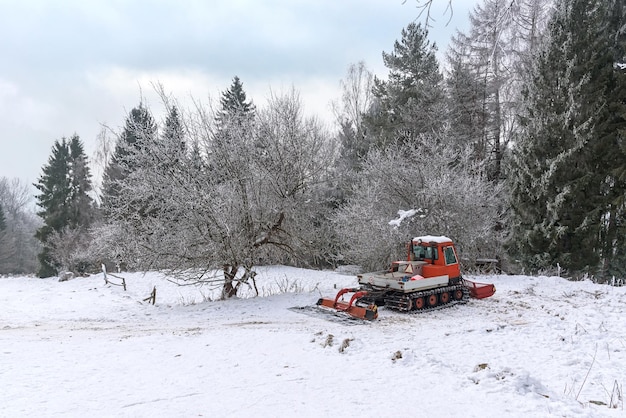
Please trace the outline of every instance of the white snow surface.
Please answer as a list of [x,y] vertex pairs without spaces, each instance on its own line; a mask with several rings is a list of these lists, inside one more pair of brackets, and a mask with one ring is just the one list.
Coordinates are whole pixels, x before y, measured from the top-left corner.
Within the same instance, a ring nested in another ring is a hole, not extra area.
[[425,236],[419,236],[414,238],[413,241],[420,241],[428,243],[432,242],[439,243],[451,242],[453,241],[449,238],[445,236],[437,236],[427,235]]
[[414,209],[411,209],[406,211],[402,210],[397,210],[398,218],[392,220],[387,223],[390,225],[396,227],[396,228],[400,226],[400,225],[404,219],[409,218],[415,215],[418,211]]
[[[195,286],[178,287],[160,273],[123,273],[129,289],[105,284],[102,274],[60,282],[54,278],[0,278],[0,417],[367,417],[378,416],[493,417],[624,417],[623,387],[626,382],[626,287],[612,287],[587,281],[573,282],[557,277],[481,276],[467,278],[496,284],[497,292],[493,297],[420,314],[405,314],[381,308],[379,319],[371,322],[329,320],[336,317],[299,313],[288,308],[315,304],[320,295],[333,297],[339,288],[357,285],[355,276],[334,271],[317,271],[278,266],[257,268],[260,296],[210,301],[217,292]],[[156,285],[156,305],[144,301]]]

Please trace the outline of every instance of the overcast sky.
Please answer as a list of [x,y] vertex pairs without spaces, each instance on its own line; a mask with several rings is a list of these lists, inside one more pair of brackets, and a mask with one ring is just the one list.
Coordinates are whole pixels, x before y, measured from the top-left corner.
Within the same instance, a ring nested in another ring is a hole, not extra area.
[[[293,87],[299,92],[306,111],[330,122],[329,103],[339,97],[339,81],[344,78],[349,65],[362,60],[379,77],[385,78],[387,73],[382,61],[382,51],[390,52],[402,29],[413,21],[425,22],[425,15],[419,16],[418,0],[330,0],[0,0],[0,177],[19,178],[28,183],[36,182],[56,140],[78,133],[91,160],[102,123],[118,131],[124,123],[125,115],[144,97],[159,122],[163,118],[162,109],[152,87],[153,83],[162,83],[166,91],[181,99],[217,97],[228,88],[234,75],[239,76],[248,95],[258,106],[264,104],[271,90],[281,92]],[[442,55],[455,28],[467,30],[467,15],[477,0],[452,0],[454,15],[445,10],[449,0],[433,0],[430,39],[436,42]]]

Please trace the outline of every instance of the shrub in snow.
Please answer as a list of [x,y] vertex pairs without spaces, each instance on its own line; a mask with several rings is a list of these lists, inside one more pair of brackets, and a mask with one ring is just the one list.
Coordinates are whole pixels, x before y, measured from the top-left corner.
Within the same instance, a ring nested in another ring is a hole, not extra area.
[[424,139],[412,145],[394,145],[382,150],[375,150],[369,153],[360,176],[353,188],[351,196],[334,217],[335,228],[341,241],[341,257],[347,262],[361,265],[367,269],[385,269],[392,260],[406,258],[406,244],[415,236],[428,234],[449,236],[457,244],[461,257],[473,265],[475,259],[486,256],[493,257],[502,255],[502,236],[497,230],[502,217],[501,188],[481,175],[480,167],[471,163],[469,153],[456,153],[449,147],[437,144],[436,138],[429,138],[433,144],[429,150],[422,146]]

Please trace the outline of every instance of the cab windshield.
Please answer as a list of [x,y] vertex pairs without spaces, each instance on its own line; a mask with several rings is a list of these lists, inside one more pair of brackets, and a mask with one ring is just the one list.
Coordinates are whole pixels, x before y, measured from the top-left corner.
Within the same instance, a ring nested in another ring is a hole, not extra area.
[[413,255],[415,260],[438,260],[438,251],[437,247],[424,246],[413,244]]

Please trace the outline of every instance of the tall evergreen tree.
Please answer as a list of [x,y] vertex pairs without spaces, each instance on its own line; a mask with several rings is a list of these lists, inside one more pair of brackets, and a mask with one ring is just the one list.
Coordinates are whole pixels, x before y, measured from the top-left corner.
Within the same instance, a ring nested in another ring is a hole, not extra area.
[[83,146],[78,136],[74,135],[70,140],[64,138],[60,141],[55,141],[47,164],[42,168],[43,172],[35,186],[41,193],[36,196],[40,210],[37,214],[43,219],[44,225],[37,230],[36,237],[41,241],[43,248],[38,257],[40,264],[38,275],[43,278],[57,274],[59,266],[54,261],[51,254],[54,249],[49,238],[55,233],[62,234],[65,228],[74,229],[88,227],[93,215],[92,199],[88,194],[91,189],[90,174],[87,165],[87,158],[84,153]]
[[607,262],[614,257],[616,233],[607,233],[612,223],[618,223],[617,217],[623,219],[623,208],[617,212],[611,206],[616,194],[624,194],[624,183],[618,181],[612,173],[617,162],[624,159],[624,154],[619,152],[617,133],[621,122],[610,109],[613,103],[624,102],[624,93],[615,91],[617,79],[610,47],[616,31],[611,29],[609,9],[612,3],[601,0],[567,0],[560,2],[550,23],[548,41],[537,58],[531,83],[525,95],[526,111],[522,119],[524,132],[517,145],[511,179],[514,228],[511,243],[514,252],[533,269],[554,267],[558,264],[574,273],[587,272],[605,275]]
[[465,54],[457,50],[449,53],[448,58],[450,69],[446,81],[449,122],[449,137],[457,148],[463,148],[468,147],[472,148],[475,160],[482,161],[486,159],[482,138],[487,117],[485,108],[483,104],[483,84],[477,77],[471,66],[464,62]]
[[168,111],[162,136],[163,140],[168,142],[170,147],[172,145],[172,152],[178,154],[183,154],[186,152],[187,146],[185,139],[185,134],[182,119],[177,107],[174,104]]
[[243,88],[243,84],[237,75],[235,76],[230,87],[222,93],[220,100],[220,109],[217,115],[217,121],[218,129],[222,129],[233,117],[237,117],[243,115],[253,116],[255,111],[255,107],[251,101],[248,101],[247,96]]
[[126,119],[125,126],[117,141],[113,155],[108,165],[105,169],[103,180],[103,193],[102,200],[106,212],[119,194],[120,182],[123,182],[130,172],[135,169],[134,154],[138,151],[146,147],[146,145],[156,140],[157,126],[148,108],[141,102],[137,107],[133,108]]
[[236,75],[230,87],[222,93],[220,100],[220,107],[215,117],[216,128],[210,142],[208,152],[210,157],[208,161],[209,170],[213,172],[217,179],[223,179],[231,170],[233,166],[242,165],[237,160],[242,137],[252,135],[255,115],[255,108],[251,101],[247,101],[247,96],[243,88],[243,84]]
[[605,116],[604,123],[599,126],[602,137],[596,149],[598,155],[608,157],[595,163],[606,172],[603,187],[606,196],[606,206],[603,212],[603,226],[601,234],[602,248],[602,260],[601,271],[606,277],[626,275],[626,28],[624,24],[626,17],[626,0],[611,0],[607,5],[608,23],[606,31],[609,49],[604,66],[604,78],[606,85],[606,103],[603,109]]
[[70,185],[70,194],[69,198],[71,202],[71,217],[69,226],[73,228],[85,228],[89,226],[93,220],[94,216],[94,203],[90,194],[92,191],[91,172],[88,164],[88,160],[84,150],[84,146],[76,134],[68,142],[69,151]]
[[197,138],[193,138],[191,142],[189,153],[187,157],[187,163],[190,172],[193,176],[202,174],[206,168],[206,163],[204,158],[202,154],[200,144]]
[[160,167],[165,170],[175,170],[180,169],[187,159],[187,145],[186,136],[181,115],[177,107],[174,105],[167,110],[167,114],[162,132],[159,139],[162,144],[161,149],[164,155],[158,157],[157,160],[161,162]]
[[375,77],[373,90],[375,98],[373,106],[366,116],[367,135],[376,138],[379,145],[385,146],[398,140],[410,144],[415,143],[414,139],[422,135],[443,132],[445,116],[445,98],[443,86],[443,77],[440,71],[436,55],[437,50],[436,45],[428,41],[428,31],[417,23],[411,23],[401,31],[402,39],[395,42],[393,52],[389,53],[383,52],[383,62],[390,71],[386,82]]

